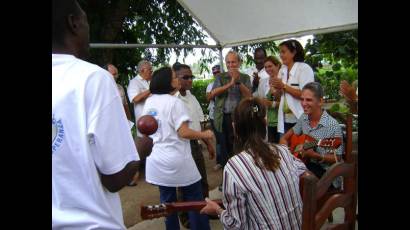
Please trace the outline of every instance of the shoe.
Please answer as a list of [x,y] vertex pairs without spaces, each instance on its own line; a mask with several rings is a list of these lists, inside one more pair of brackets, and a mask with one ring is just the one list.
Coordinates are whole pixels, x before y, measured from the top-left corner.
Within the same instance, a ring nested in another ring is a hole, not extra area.
[[138,186],[136,185],[138,184],[133,181],[132,181],[127,185],[131,187]]
[[208,219],[214,220],[219,219],[217,215],[207,215],[208,217]]
[[214,171],[217,171],[222,168],[222,165],[218,164],[216,164],[213,168]]

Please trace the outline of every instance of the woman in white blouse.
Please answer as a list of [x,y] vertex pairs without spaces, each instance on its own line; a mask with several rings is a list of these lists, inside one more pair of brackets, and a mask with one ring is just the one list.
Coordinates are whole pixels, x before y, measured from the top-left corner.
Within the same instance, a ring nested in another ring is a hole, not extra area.
[[294,157],[284,145],[269,144],[264,140],[266,133],[266,108],[260,98],[247,98],[242,100],[235,110],[233,120],[235,135],[235,143],[241,152],[230,158],[224,169],[223,176],[223,202],[225,210],[216,203],[206,198],[207,204],[200,212],[218,216],[225,229],[300,229],[302,224],[302,200],[299,191],[299,176],[306,171],[306,166],[298,159]]
[[283,95],[279,104],[278,119],[278,132],[284,133],[295,125],[300,116],[303,114],[303,109],[300,100],[302,89],[307,83],[314,81],[314,73],[312,69],[308,64],[304,63],[304,51],[302,45],[296,40],[288,40],[283,42],[279,45],[280,51],[280,56],[283,65],[279,71],[279,77],[273,81],[273,86],[278,89],[283,90]]

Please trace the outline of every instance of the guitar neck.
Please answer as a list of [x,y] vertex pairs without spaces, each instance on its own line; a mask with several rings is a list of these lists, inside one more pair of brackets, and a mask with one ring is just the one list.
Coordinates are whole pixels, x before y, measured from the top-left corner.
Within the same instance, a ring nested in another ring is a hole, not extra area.
[[[206,206],[206,201],[189,201],[187,202],[174,202],[169,204],[169,206],[172,206],[172,209],[176,211],[199,211],[204,207]],[[222,200],[213,200],[221,206],[223,205]]]
[[319,141],[316,140],[303,144],[303,149],[305,150],[313,148],[319,143],[317,142]]
[[[199,211],[204,207],[206,206],[206,201],[189,201],[187,202],[175,202],[156,205],[151,205],[141,206],[141,218],[144,219],[152,219],[167,216],[175,212],[182,211]],[[219,204],[217,205],[223,206],[222,200],[218,199],[220,200],[212,200],[217,203]]]

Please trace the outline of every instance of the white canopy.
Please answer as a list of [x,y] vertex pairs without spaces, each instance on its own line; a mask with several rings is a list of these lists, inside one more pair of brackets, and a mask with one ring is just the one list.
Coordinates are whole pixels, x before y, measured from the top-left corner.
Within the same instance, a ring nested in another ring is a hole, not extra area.
[[217,43],[223,47],[229,47],[239,45],[303,36],[303,35],[324,33],[355,29],[358,27],[358,0],[178,0],[181,5],[186,9],[211,36]]

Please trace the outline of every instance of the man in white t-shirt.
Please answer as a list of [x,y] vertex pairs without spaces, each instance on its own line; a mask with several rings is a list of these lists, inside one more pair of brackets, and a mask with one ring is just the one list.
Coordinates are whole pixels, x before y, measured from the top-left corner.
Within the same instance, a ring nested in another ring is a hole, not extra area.
[[[152,66],[150,62],[146,60],[141,60],[138,64],[138,70],[139,74],[131,80],[130,80],[129,84],[127,88],[127,92],[131,103],[133,103],[134,107],[135,120],[136,124],[141,114],[144,107],[145,101],[151,94],[149,87],[150,82],[152,75]],[[137,136],[142,138],[142,135],[137,129]]]
[[118,191],[128,184],[138,169],[138,157],[136,149],[115,83],[109,73],[96,65],[83,61],[89,54],[89,28],[86,14],[75,0],[53,2],[52,19],[52,160],[52,229],[72,229],[76,230],[91,229],[126,229],[123,220],[121,204]]
[[[179,80],[181,87],[179,91],[174,95],[181,99],[186,107],[191,121],[188,127],[196,131],[201,131],[201,126],[200,122],[204,120],[204,115],[201,107],[198,101],[195,96],[191,94],[190,89],[192,89],[192,84],[194,76],[192,75],[192,71],[188,65],[177,63],[179,64],[174,65],[173,68]],[[191,152],[194,160],[197,166],[202,178],[201,180],[204,197],[209,197],[209,186],[207,180],[206,168],[201,146],[198,140],[190,140]],[[215,155],[215,150],[212,143],[206,139],[201,140],[206,144],[210,159],[213,159]]]
[[259,47],[255,49],[254,53],[254,57],[255,67],[252,68],[247,71],[247,74],[251,77],[252,89],[252,93],[253,97],[258,96],[258,88],[261,87],[266,87],[264,86],[259,86],[260,82],[263,83],[267,83],[264,81],[260,81],[260,80],[269,78],[269,76],[266,71],[264,67],[264,62],[267,56],[266,50],[261,47]]

